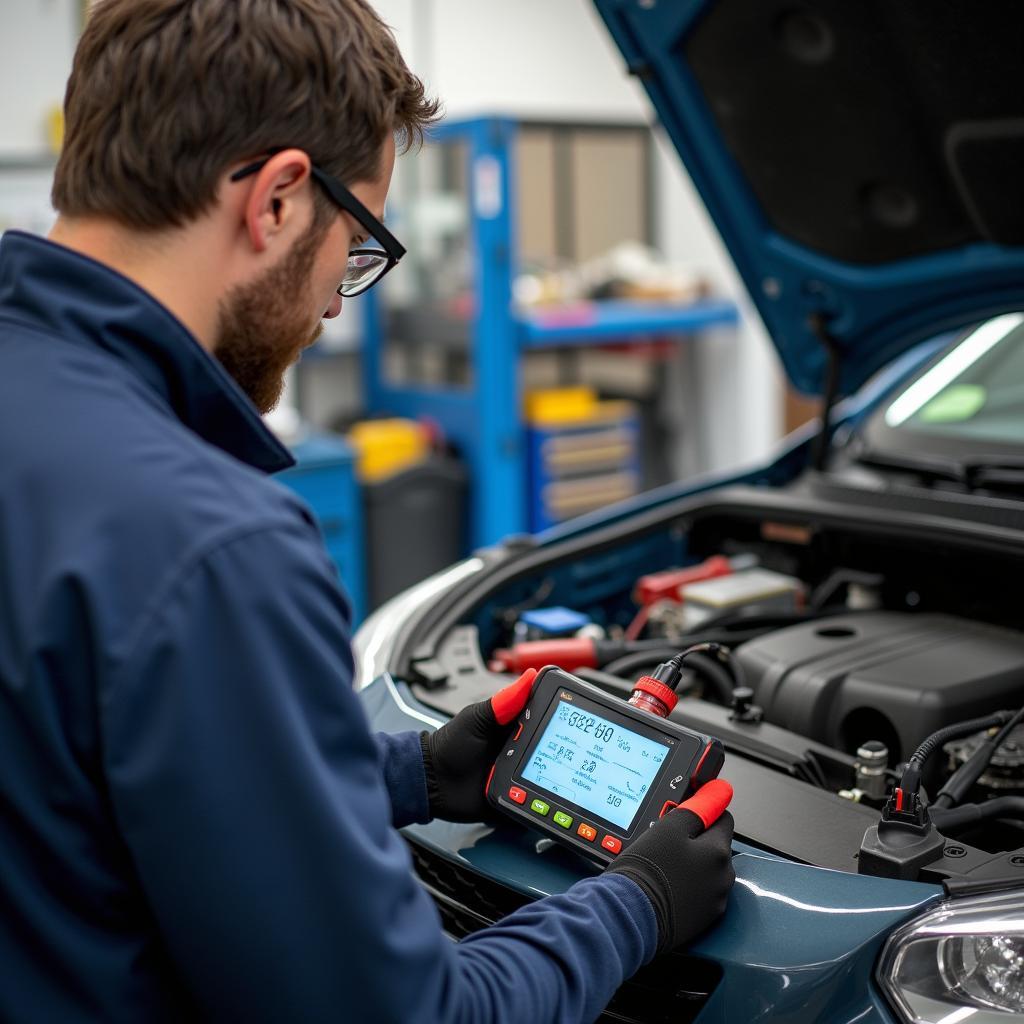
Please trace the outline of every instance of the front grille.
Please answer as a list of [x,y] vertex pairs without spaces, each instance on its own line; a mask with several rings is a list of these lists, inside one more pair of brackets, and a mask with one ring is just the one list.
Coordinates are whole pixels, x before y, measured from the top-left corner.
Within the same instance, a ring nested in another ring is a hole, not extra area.
[[[674,952],[657,958],[638,972],[617,991],[599,1019],[600,1024],[687,1024],[694,1020],[721,979],[721,969],[712,962]],[[452,862],[425,847],[408,841],[417,875],[437,907],[446,932],[458,940],[481,929],[530,902],[531,898]]]
[[531,898],[473,872],[460,867],[419,845],[409,842],[416,873],[439,910],[446,932],[459,940],[531,902]]

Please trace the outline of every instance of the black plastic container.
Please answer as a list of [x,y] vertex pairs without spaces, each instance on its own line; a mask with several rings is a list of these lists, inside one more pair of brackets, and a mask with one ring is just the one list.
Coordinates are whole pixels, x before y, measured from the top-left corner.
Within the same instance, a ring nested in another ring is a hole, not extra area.
[[370,610],[415,583],[457,561],[465,551],[465,531],[467,481],[465,469],[460,461],[450,456],[433,456],[428,460],[381,480],[363,485],[368,601]]

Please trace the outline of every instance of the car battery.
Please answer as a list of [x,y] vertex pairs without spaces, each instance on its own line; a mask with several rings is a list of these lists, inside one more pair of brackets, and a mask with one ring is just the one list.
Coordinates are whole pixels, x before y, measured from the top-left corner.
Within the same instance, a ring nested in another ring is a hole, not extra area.
[[753,568],[730,575],[693,583],[680,588],[679,596],[682,601],[683,624],[687,630],[698,628],[707,620],[730,613],[755,608],[760,612],[795,612],[803,600],[803,585],[799,579],[763,568]]

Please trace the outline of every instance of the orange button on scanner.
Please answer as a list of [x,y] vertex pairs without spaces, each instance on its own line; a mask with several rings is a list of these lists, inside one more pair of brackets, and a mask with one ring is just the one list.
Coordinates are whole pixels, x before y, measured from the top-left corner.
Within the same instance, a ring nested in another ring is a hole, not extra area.
[[591,842],[595,840],[598,831],[593,827],[585,823],[581,823],[578,827],[577,834],[588,842]]

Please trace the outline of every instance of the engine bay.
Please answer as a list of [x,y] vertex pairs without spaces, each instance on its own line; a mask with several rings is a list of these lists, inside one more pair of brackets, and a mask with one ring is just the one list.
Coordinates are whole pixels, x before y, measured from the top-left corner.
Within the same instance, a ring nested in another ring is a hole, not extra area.
[[[811,863],[848,870],[885,874],[929,880],[992,877],[1024,869],[1024,765],[1024,726],[1014,717],[1024,700],[1024,642],[1010,588],[1017,553],[985,543],[940,541],[926,529],[897,537],[869,518],[802,515],[795,501],[780,515],[753,502],[730,501],[729,507],[696,504],[683,516],[547,560],[530,553],[531,570],[500,579],[411,659],[408,674],[418,700],[449,713],[486,696],[527,668],[554,664],[623,698],[660,663],[695,645],[711,645],[687,658],[673,719],[721,738],[729,754],[724,772],[736,784],[738,829],[752,844]],[[863,844],[874,826],[918,828],[923,817],[928,825],[930,855],[880,860]],[[959,793],[953,806],[944,788],[953,777]]]

